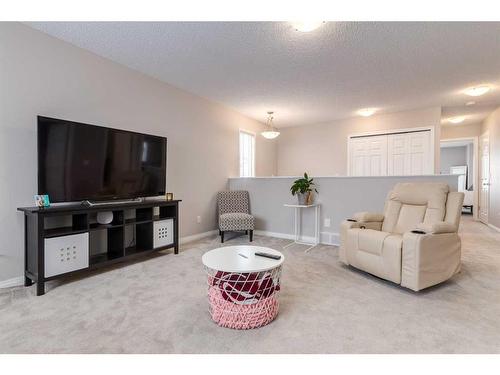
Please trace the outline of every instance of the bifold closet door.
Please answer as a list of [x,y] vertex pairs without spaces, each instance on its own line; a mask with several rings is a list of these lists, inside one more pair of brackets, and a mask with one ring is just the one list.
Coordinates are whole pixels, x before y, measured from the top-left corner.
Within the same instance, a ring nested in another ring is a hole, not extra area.
[[380,136],[375,136],[352,138],[350,140],[349,150],[350,154],[349,161],[349,176],[383,176],[387,175],[387,135],[382,135]]
[[420,132],[414,132],[388,135],[388,175],[418,175],[433,174],[433,168],[431,154],[431,131],[422,131]]
[[435,151],[432,149],[431,130],[402,133],[354,137],[349,139],[349,163],[348,167],[350,176],[396,176],[433,174],[434,170],[432,154]]

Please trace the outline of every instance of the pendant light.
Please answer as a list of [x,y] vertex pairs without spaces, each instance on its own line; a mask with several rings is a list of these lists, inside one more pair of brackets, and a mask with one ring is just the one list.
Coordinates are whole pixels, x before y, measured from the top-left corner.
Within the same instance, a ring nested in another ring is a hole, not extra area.
[[279,136],[280,132],[275,129],[273,125],[273,113],[275,112],[270,111],[266,113],[268,114],[267,122],[267,128],[265,131],[261,132],[261,135],[267,139],[273,139]]

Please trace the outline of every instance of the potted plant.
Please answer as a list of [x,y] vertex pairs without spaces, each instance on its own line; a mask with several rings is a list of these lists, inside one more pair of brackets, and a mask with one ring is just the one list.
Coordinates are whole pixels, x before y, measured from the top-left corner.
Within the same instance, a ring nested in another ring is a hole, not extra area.
[[292,195],[297,195],[298,199],[298,205],[308,205],[312,204],[312,193],[314,190],[317,194],[317,190],[313,181],[313,178],[308,178],[310,177],[305,172],[303,178],[297,179],[290,188]]

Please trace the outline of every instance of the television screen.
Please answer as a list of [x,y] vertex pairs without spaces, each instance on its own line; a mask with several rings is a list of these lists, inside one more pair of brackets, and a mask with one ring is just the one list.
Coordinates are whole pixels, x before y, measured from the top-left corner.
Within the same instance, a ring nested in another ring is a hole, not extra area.
[[162,137],[79,123],[38,116],[38,194],[48,194],[51,202],[66,202],[70,201],[123,199],[161,195],[165,194],[166,178],[166,155],[167,139]]

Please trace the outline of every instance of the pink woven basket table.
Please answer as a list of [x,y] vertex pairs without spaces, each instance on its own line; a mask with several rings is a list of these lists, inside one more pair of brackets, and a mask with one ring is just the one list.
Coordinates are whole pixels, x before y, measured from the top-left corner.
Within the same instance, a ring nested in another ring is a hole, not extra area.
[[[250,246],[233,246],[213,250],[204,255],[203,261],[207,275],[209,310],[211,318],[220,326],[235,329],[251,329],[261,327],[271,322],[276,318],[279,308],[278,296],[281,287],[280,282],[282,265],[284,257],[278,251],[266,248]],[[255,252],[264,250],[283,257],[279,261],[255,256]]]

